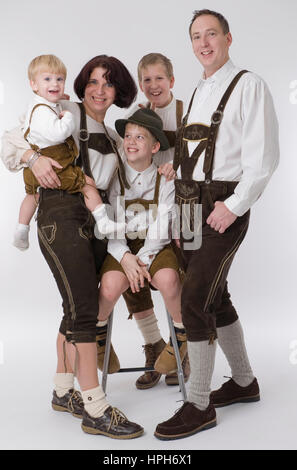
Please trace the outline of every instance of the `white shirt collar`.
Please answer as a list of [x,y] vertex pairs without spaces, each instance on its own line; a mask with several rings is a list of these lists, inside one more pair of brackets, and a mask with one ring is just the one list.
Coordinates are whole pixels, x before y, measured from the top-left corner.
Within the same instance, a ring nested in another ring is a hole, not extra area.
[[203,74],[202,79],[203,83],[208,84],[216,83],[218,84],[222,82],[229,74],[235,67],[230,58],[219,70],[212,75],[206,79],[204,77],[204,71]]
[[53,108],[57,108],[57,107],[61,106],[59,102],[58,103],[54,103],[50,102],[42,97],[36,94],[34,94],[34,96],[33,100],[34,104],[45,104]]
[[133,184],[138,176],[140,175],[143,177],[147,177],[151,176],[156,172],[157,168],[157,166],[153,163],[147,168],[141,172],[136,170],[131,167],[127,161],[125,161],[125,169],[127,178],[130,183]]

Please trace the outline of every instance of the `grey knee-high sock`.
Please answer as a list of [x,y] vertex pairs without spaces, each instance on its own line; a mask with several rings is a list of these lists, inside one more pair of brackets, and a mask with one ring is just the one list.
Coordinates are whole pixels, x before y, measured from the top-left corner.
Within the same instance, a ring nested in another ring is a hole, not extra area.
[[225,355],[230,366],[233,380],[240,386],[245,387],[251,384],[254,379],[254,377],[247,354],[244,340],[244,336],[241,324],[239,319],[232,324],[225,327],[217,328],[218,342]]
[[193,403],[199,410],[205,410],[209,404],[209,397],[211,390],[211,381],[214,369],[216,348],[217,341],[211,344],[207,341],[192,342],[188,341],[188,352],[191,372],[188,390],[188,401]]

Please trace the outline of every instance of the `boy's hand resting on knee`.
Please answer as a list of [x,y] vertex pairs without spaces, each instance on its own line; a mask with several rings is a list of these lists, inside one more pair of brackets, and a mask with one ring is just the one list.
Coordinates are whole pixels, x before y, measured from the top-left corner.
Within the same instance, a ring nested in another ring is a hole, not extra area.
[[140,260],[137,256],[129,252],[126,252],[123,257],[120,264],[121,264],[127,277],[130,284],[130,287],[133,293],[139,292],[141,287],[144,287],[144,278],[148,279],[149,283],[151,281],[151,277],[147,270],[145,266]]

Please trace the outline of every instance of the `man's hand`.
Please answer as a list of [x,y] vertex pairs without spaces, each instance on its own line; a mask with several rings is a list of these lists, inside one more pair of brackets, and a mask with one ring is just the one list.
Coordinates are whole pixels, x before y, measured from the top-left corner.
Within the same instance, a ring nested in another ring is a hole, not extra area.
[[227,228],[236,220],[237,216],[230,211],[222,201],[216,201],[214,205],[216,206],[209,216],[206,221],[212,228],[220,233],[224,233]]
[[173,171],[173,165],[170,163],[166,163],[164,164],[159,166],[158,170],[159,174],[164,175],[166,179],[167,182],[176,178],[176,173],[174,169]]
[[[135,293],[140,291],[140,287],[144,287],[144,278],[150,280],[150,276],[142,263],[137,256],[129,252],[126,252],[123,257],[120,264],[121,264],[129,281],[132,292]],[[141,262],[142,266],[138,263]]]

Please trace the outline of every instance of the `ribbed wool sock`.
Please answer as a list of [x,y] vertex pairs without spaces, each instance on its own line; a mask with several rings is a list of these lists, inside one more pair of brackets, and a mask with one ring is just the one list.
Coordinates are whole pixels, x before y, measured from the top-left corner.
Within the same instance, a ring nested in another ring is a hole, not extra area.
[[193,403],[199,410],[205,410],[209,404],[209,397],[211,390],[211,381],[213,373],[215,361],[216,347],[217,341],[210,345],[208,340],[206,341],[192,342],[188,341],[188,352],[191,371],[188,389],[188,401]]
[[69,390],[74,388],[74,374],[72,373],[56,373],[54,379],[54,385],[55,383],[54,390],[55,390],[58,397],[60,398],[66,394]]
[[97,418],[103,415],[106,409],[110,406],[105,397],[105,393],[100,385],[98,387],[84,391],[82,392],[82,396],[84,404],[85,409],[89,415],[93,417],[93,418]]
[[230,366],[233,380],[240,386],[245,387],[251,384],[254,379],[254,377],[247,354],[244,340],[244,336],[241,324],[239,320],[237,320],[233,324],[224,327],[217,328],[218,342],[225,355]]
[[154,344],[161,340],[162,338],[158,325],[158,321],[154,313],[147,317],[139,320],[137,318],[136,321],[137,325],[143,336],[145,344]]

